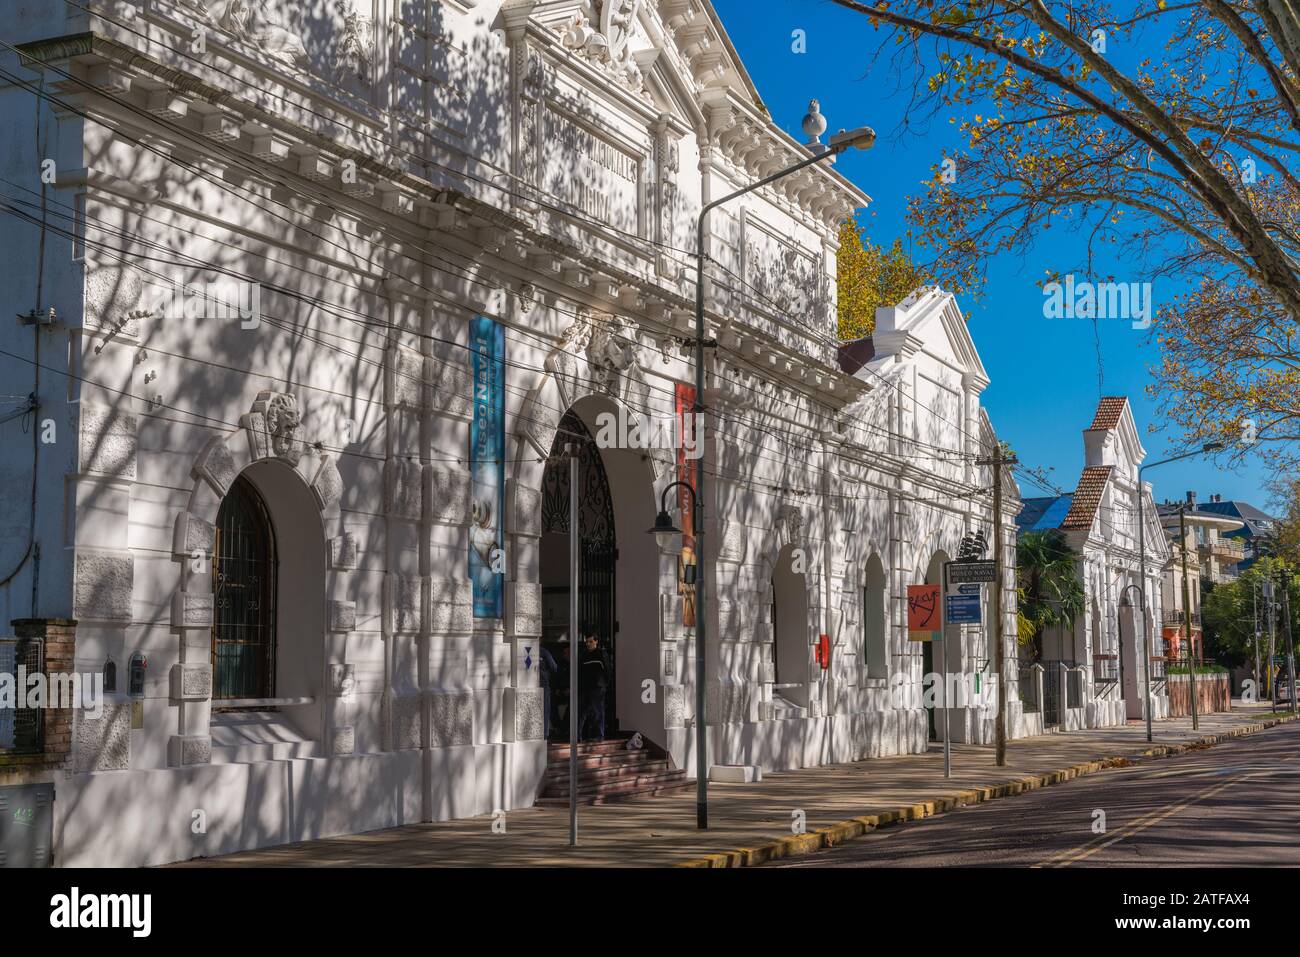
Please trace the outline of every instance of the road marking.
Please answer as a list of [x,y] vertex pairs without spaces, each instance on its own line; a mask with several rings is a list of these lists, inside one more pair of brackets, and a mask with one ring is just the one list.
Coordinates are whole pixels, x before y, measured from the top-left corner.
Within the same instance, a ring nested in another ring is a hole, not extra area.
[[1048,861],[1035,864],[1031,867],[1064,867],[1082,860],[1146,829],[1204,799],[1212,796],[1239,782],[1255,775],[1254,773],[1247,773],[1207,789],[1178,805],[1168,805],[1150,813],[1126,826],[1115,836],[1108,838],[1098,838],[1085,844],[1060,854]]
[[[1233,785],[1249,778],[1270,775],[1295,773],[1290,769],[1281,769],[1275,765],[1254,770],[1247,770],[1232,779],[1204,790],[1178,805],[1167,805],[1149,813],[1122,828],[1118,834],[1109,838],[1102,836],[1046,861],[1031,865],[1033,867],[1064,867],[1088,857],[1144,830],[1206,798],[1211,797]],[[1295,762],[1300,756],[1292,756],[1281,760],[1278,764]],[[1152,778],[1164,775],[1151,775]]]

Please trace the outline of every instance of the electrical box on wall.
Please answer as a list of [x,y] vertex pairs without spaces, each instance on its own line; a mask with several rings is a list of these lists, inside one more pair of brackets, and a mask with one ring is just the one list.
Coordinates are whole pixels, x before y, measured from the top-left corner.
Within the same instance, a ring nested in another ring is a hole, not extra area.
[[52,784],[0,787],[0,868],[43,868],[51,866],[52,845],[54,788]]

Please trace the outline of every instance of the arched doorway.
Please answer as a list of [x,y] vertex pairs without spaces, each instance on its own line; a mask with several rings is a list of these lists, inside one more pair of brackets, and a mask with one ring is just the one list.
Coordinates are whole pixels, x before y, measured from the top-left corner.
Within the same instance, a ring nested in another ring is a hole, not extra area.
[[222,701],[275,698],[276,689],[276,611],[278,560],[274,531],[265,502],[253,484],[242,475],[237,477],[220,505],[215,530],[213,571],[214,601],[212,640],[213,689],[214,705]]
[[[928,674],[939,674],[939,668],[948,673],[960,670],[960,626],[949,625],[943,628],[937,639],[922,643],[922,682]],[[924,577],[924,584],[943,586],[944,565],[950,560],[946,552],[939,550],[932,555]],[[938,714],[937,704],[926,708],[928,723],[929,741],[942,741],[941,727],[942,715]],[[943,683],[948,681],[946,674],[941,674],[934,687],[934,701],[941,702],[947,690]],[[940,641],[944,642],[941,650],[934,647]],[[939,600],[943,600],[942,589]]]
[[[564,446],[572,441],[577,447],[580,556],[578,608],[580,630],[594,629],[610,664],[604,701],[605,737],[613,736],[619,731],[616,675],[618,622],[615,612],[617,545],[613,499],[603,457],[581,416],[570,409],[561,420],[543,476],[540,573],[544,604],[543,647],[553,655],[563,674],[567,674],[566,654],[571,662],[580,659],[573,635],[569,634],[570,556],[570,461]],[[554,690],[555,712],[552,723],[552,738],[568,740],[568,683],[562,679]]]
[[792,543],[784,546],[778,555],[772,574],[772,619],[774,631],[774,692],[800,708],[807,708],[809,700],[809,621],[809,606],[802,552]]

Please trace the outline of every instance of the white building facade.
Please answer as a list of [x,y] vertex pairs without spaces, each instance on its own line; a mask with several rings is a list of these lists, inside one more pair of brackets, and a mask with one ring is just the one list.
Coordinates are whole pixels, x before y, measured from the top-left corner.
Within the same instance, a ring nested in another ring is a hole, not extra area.
[[[1085,466],[1073,493],[1049,498],[1026,498],[1019,520],[1021,533],[1057,528],[1078,557],[1086,609],[1073,623],[1048,629],[1043,638],[1044,681],[1057,682],[1055,708],[1044,718],[1047,725],[1067,730],[1115,725],[1145,715],[1146,686],[1149,668],[1153,719],[1168,715],[1168,698],[1163,667],[1164,643],[1162,636],[1164,570],[1171,554],[1148,482],[1138,483],[1138,470],[1145,458],[1127,397],[1102,397],[1090,426],[1084,433]],[[1143,497],[1144,540],[1140,542],[1138,495]],[[1140,546],[1145,549],[1145,575],[1143,579]],[[1143,580],[1147,610],[1141,614]]]
[[[317,13],[223,0],[87,3],[96,12],[23,0],[0,79],[6,214],[0,273],[31,315],[5,326],[2,366],[15,394],[35,396],[27,433],[16,417],[1,425],[9,472],[0,614],[51,663],[116,679],[101,708],[49,710],[38,748],[0,741],[0,785],[54,784],[54,862],[67,865],[151,864],[342,833],[525,808],[537,799],[548,762],[539,655],[568,624],[568,444],[582,459],[583,615],[602,632],[615,669],[605,716],[622,733],[638,731],[693,774],[695,629],[680,557],[647,535],[669,483],[690,477],[693,451],[642,441],[597,442],[610,421],[654,431],[692,409],[693,225],[700,205],[808,155],[773,124],[710,5],[697,0],[508,2],[357,0]],[[990,470],[975,463],[997,443],[979,396],[989,382],[953,297],[930,288],[879,314],[876,335],[846,373],[835,334],[836,229],[869,198],[822,163],[715,212],[709,222],[708,333],[705,524],[697,540],[706,598],[710,763],[780,769],[924,750],[931,733],[920,685],[933,653],[907,637],[907,586],[936,578],[967,532],[991,529]],[[948,722],[955,740],[988,743],[994,733],[987,629],[964,624],[945,634],[948,671],[980,672],[985,697],[954,703]],[[1004,475],[1005,562],[1013,566],[1017,487]],[[1014,633],[1014,587],[1006,580],[1003,618]],[[1009,727],[1027,731],[1013,693]]]

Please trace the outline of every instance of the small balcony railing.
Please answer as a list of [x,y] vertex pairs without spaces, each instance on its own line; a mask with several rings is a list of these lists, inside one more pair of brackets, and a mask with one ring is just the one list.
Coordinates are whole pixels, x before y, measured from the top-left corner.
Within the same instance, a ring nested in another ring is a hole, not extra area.
[[[1167,626],[1176,627],[1184,625],[1184,613],[1180,611],[1166,611],[1163,616],[1163,623]],[[1200,627],[1201,623],[1201,615],[1193,612],[1190,616],[1190,624],[1194,627]]]
[[1233,562],[1239,562],[1245,559],[1245,550],[1241,544],[1224,540],[1219,540],[1198,546],[1200,550],[1207,552],[1213,556]]

